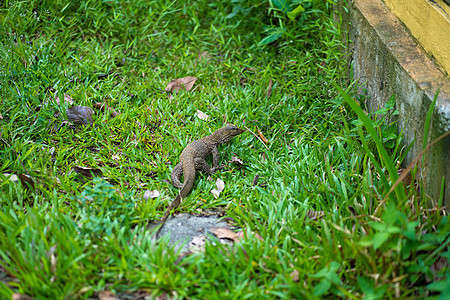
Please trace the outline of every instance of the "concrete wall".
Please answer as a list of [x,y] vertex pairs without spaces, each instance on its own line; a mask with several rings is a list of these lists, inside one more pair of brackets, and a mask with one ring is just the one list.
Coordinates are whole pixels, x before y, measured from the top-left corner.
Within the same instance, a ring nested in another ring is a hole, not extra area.
[[[450,130],[450,81],[426,55],[416,43],[401,23],[384,5],[380,0],[364,0],[346,1],[340,0],[336,6],[335,19],[343,21],[341,29],[349,31],[346,37],[348,44],[347,52],[350,66],[353,76],[366,91],[368,96],[368,106],[371,110],[375,110],[386,103],[391,96],[395,95],[397,108],[399,112],[398,121],[399,128],[404,131],[404,141],[405,145],[415,142],[404,163],[406,167],[422,150],[425,116],[430,105],[438,89],[440,89],[439,95],[432,119],[431,141]],[[450,135],[436,145],[425,156],[427,164],[421,172],[425,183],[425,192],[437,201],[441,188],[442,177],[445,177],[445,195],[446,205],[448,211],[450,200]]]

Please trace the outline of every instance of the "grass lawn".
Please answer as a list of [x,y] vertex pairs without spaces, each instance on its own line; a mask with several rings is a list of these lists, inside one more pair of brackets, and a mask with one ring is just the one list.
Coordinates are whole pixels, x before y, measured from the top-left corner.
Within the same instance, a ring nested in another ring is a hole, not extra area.
[[[115,299],[114,294],[123,298],[194,299],[329,298],[364,299],[417,298],[444,299],[450,292],[448,263],[450,226],[442,207],[442,199],[428,199],[413,168],[409,179],[394,185],[399,167],[408,149],[401,144],[402,138],[395,124],[395,97],[376,112],[366,113],[364,96],[346,74],[347,63],[343,60],[340,28],[331,21],[332,0],[275,1],[251,0],[217,1],[83,0],[5,1],[0,8],[0,299],[27,295],[35,299]],[[222,211],[246,236],[230,245],[208,242],[202,251],[185,255],[172,251],[167,238],[153,239],[147,224],[157,222],[179,191],[170,184],[170,172],[179,160],[179,154],[190,143],[229,123],[249,130],[219,148],[225,168],[212,176],[198,175],[192,192],[173,213]],[[92,127],[67,124],[67,108],[84,105],[94,110]],[[195,76],[195,82],[175,92],[166,87],[173,79]],[[225,188],[217,199],[211,192],[218,177],[225,181]],[[228,163],[236,155],[244,165]],[[156,191],[154,197],[144,197],[145,191]],[[311,212],[325,213],[312,221]],[[106,104],[111,110],[99,108]]]

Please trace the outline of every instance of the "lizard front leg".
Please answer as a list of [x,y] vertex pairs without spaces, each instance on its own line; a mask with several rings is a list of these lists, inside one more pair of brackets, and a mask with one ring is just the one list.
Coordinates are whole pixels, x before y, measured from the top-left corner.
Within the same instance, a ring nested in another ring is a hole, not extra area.
[[196,170],[202,171],[208,174],[208,180],[212,180],[211,174],[215,173],[216,170],[222,167],[210,168],[210,167],[206,160],[202,158],[195,158],[194,161],[195,166]]
[[213,166],[210,170],[210,173],[215,173],[216,171],[221,169],[224,168],[224,165],[220,165],[219,167],[219,160],[220,160],[218,148],[219,147],[215,146],[212,149],[211,153],[212,153]]
[[205,159],[201,158],[196,158],[194,159],[195,169],[201,171],[202,171],[208,174],[208,175],[212,173],[213,168],[210,167],[208,163],[207,163]]

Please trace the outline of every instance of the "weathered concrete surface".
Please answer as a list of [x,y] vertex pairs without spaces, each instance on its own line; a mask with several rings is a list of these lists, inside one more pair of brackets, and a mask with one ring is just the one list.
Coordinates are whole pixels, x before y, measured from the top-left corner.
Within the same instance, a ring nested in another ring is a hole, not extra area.
[[[223,228],[232,229],[225,221],[221,221],[219,217],[215,214],[208,216],[200,217],[185,213],[183,213],[168,218],[159,236],[160,237],[170,234],[169,245],[174,247],[174,251],[178,251],[181,247],[181,253],[190,251],[193,245],[191,244],[194,238],[201,238],[205,237],[207,240],[209,235],[215,236],[210,230],[214,228]],[[149,227],[150,230],[157,228],[160,224],[151,224]]]
[[[359,80],[359,84],[366,89],[368,97],[368,105],[371,110],[375,110],[386,103],[391,96],[395,94],[396,106],[399,112],[398,121],[399,128],[404,132],[404,144],[408,145],[416,140],[403,165],[407,165],[421,152],[424,134],[424,126],[426,113],[438,89],[440,90],[432,120],[431,141],[450,130],[450,81],[425,54],[416,43],[398,19],[388,10],[380,0],[355,0],[349,5],[343,3],[348,1],[339,1],[335,15],[336,19],[342,18],[342,31],[348,31],[348,55],[354,79]],[[441,188],[442,177],[445,177],[445,198],[448,211],[450,200],[450,135],[438,143],[425,155],[426,163],[421,173],[425,181],[425,192],[437,201]]]

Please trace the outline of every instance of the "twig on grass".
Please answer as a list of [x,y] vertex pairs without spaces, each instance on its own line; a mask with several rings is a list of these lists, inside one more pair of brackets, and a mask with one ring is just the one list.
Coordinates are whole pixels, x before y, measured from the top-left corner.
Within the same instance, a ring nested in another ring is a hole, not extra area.
[[264,145],[267,150],[269,150],[269,149],[265,143],[263,142],[261,138],[248,128],[245,126],[243,126],[244,128],[250,132],[256,137],[259,139],[257,140],[260,140],[263,145]]

